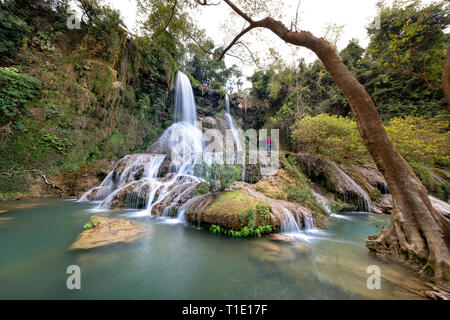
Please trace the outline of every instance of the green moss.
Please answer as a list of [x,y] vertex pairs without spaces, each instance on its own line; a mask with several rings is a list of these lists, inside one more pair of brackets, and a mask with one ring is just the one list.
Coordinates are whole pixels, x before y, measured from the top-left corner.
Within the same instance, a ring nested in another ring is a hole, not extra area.
[[251,197],[239,191],[231,191],[222,193],[216,198],[210,207],[206,210],[206,214],[237,215],[251,207],[256,207],[259,201],[258,199]]

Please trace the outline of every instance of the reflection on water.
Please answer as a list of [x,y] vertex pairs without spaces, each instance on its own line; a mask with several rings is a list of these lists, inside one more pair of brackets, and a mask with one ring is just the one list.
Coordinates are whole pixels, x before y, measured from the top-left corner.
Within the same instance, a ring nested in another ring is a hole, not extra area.
[[[8,211],[1,214],[0,233],[0,298],[17,299],[55,298],[60,299],[273,299],[414,299],[418,297],[382,278],[380,291],[366,289],[367,266],[375,264],[380,266],[382,275],[399,282],[416,281],[408,272],[396,266],[387,265],[370,257],[363,241],[376,230],[368,222],[368,215],[356,213],[333,215],[331,230],[306,233],[304,239],[290,243],[275,242],[265,239],[232,239],[180,224],[170,224],[160,220],[133,214],[139,211],[126,210],[94,213],[109,216],[124,217],[137,216],[132,220],[143,225],[149,230],[146,236],[132,244],[120,244],[86,251],[68,252],[67,249],[82,230],[82,225],[93,214],[91,210],[97,204],[60,200],[26,200],[1,204],[0,210],[7,207]],[[81,269],[81,290],[67,290],[66,285],[66,268],[70,265],[78,265]]]

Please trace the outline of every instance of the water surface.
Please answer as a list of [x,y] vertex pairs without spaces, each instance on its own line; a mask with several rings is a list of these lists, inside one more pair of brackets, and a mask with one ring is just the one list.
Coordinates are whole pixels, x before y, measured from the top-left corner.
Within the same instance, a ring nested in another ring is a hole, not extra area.
[[[411,281],[411,274],[397,266],[384,264],[370,257],[363,243],[368,235],[375,233],[374,227],[369,224],[369,214],[355,213],[333,215],[331,228],[326,231],[308,233],[294,245],[282,244],[264,239],[234,239],[215,235],[195,227],[187,227],[181,224],[165,224],[161,220],[145,217],[136,217],[136,211],[130,210],[95,212],[101,215],[115,217],[127,217],[144,226],[147,231],[143,238],[131,244],[120,244],[84,251],[66,251],[82,230],[82,226],[93,214],[92,210],[97,204],[76,202],[72,200],[23,200],[0,203],[0,216],[0,299],[414,299],[418,297],[384,279],[379,290],[369,290],[366,286],[367,276],[366,270],[369,265],[379,265],[383,274],[401,281]],[[66,286],[67,277],[66,270],[69,265],[78,265],[81,269],[81,290],[69,290]]]

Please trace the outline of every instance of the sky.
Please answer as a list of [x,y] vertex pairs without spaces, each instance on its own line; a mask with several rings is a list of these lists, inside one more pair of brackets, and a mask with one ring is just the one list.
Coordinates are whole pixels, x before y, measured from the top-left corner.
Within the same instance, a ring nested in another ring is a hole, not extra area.
[[[366,28],[373,20],[377,13],[376,4],[378,0],[301,0],[299,8],[299,29],[312,32],[316,36],[324,36],[327,25],[333,24],[343,26],[340,40],[336,43],[339,50],[343,49],[351,39],[356,38],[363,47],[368,46],[368,37]],[[223,1],[220,5],[200,8],[193,13],[194,19],[199,27],[206,30],[206,34],[212,39],[216,45],[226,45],[232,39],[234,34],[238,33],[244,24],[244,20],[239,17],[233,20],[230,9]],[[261,56],[268,56],[269,48],[275,48],[279,55],[288,63],[296,64],[300,58],[304,58],[308,63],[315,60],[316,56],[308,49],[296,47],[286,43],[268,30],[261,30],[248,34],[243,38],[253,52],[259,52]],[[106,0],[103,2],[120,11],[123,19],[129,30],[137,33],[138,15],[136,0]],[[295,15],[299,0],[279,0],[283,5],[282,13],[284,17],[283,21],[287,26]],[[225,62],[228,67],[235,63],[243,71],[244,77],[250,76],[257,68],[253,63],[244,63],[240,60],[226,55]],[[250,82],[246,81],[243,87],[248,87]],[[425,4],[432,0],[425,0]],[[224,29],[224,25],[229,27]]]

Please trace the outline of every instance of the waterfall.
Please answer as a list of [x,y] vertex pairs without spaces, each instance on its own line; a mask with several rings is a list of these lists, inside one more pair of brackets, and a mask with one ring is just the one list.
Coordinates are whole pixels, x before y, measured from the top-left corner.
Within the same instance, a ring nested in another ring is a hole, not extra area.
[[[307,212],[298,208],[302,212],[298,213],[294,212],[293,214],[289,208],[283,207],[282,209],[281,222],[281,226],[280,233],[288,235],[295,239],[308,240],[312,237],[308,234],[317,230],[315,226],[314,218]],[[301,215],[303,218],[303,224],[300,218]]]
[[242,170],[242,181],[246,180],[245,179],[245,151],[240,139],[238,131],[235,125],[232,117],[230,111],[230,105],[229,98],[227,94],[225,94],[225,101],[226,111],[225,116],[230,125],[230,130],[231,130],[236,147],[237,155],[241,156]]
[[327,199],[318,193],[312,190],[312,193],[319,205],[324,209],[327,214],[331,214],[331,208]]
[[335,177],[343,191],[342,193],[345,193],[354,199],[355,197],[357,202],[359,211],[370,212],[371,210],[371,202],[370,198],[366,192],[347,174],[341,169],[333,164],[328,160],[326,160],[329,166],[333,168],[334,170]]
[[[171,216],[176,204],[180,204],[194,189],[200,179],[192,175],[195,157],[202,154],[204,147],[204,138],[200,129],[195,126],[197,118],[196,108],[193,91],[189,78],[183,72],[178,72],[176,82],[174,108],[174,117],[175,121],[147,150],[147,154],[138,154],[128,155],[121,159],[98,187],[93,188],[83,195],[79,201],[94,200],[102,200],[98,209],[107,209],[112,207],[113,202],[124,198],[124,193],[126,201],[131,201],[133,206],[141,208],[145,204],[145,209],[136,215],[147,216],[152,215],[152,208],[159,204],[164,206],[163,215]],[[167,159],[171,172],[162,177],[158,175],[163,164]],[[179,221],[184,221],[178,212]],[[185,210],[183,206],[181,212]],[[169,205],[165,204],[170,201]]]
[[191,84],[189,79],[183,72],[178,72],[177,76],[176,85],[175,99],[174,104],[174,114],[175,122],[179,122],[183,121],[188,123],[193,126],[197,118],[196,108],[194,96]]

